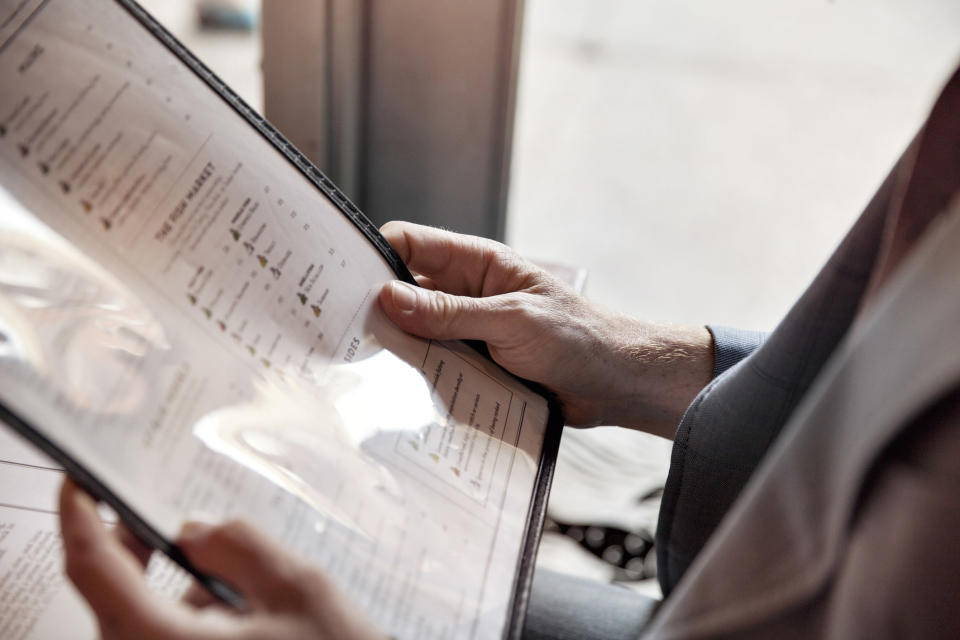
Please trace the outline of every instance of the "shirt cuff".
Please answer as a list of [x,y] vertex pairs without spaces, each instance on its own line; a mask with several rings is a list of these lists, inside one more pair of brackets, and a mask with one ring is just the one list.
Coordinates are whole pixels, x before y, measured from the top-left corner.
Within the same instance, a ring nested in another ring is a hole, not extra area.
[[707,329],[713,335],[715,363],[713,373],[714,379],[746,357],[763,344],[769,334],[764,332],[738,329],[729,327],[707,325]]

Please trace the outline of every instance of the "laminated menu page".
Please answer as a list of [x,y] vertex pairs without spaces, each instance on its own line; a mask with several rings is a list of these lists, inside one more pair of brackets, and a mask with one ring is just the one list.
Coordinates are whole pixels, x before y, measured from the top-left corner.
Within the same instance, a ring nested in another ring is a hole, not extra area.
[[[328,574],[381,629],[398,638],[495,638],[519,635],[557,442],[559,414],[538,390],[510,376],[469,344],[423,340],[400,331],[382,314],[375,300],[385,281],[411,277],[386,241],[341,192],[133,2],[104,0],[0,0],[0,419],[44,452],[34,454],[18,440],[0,439],[0,547],[0,635],[21,638],[50,637],[58,622],[77,633],[66,611],[88,616],[56,570],[59,553],[52,496],[65,469],[139,534],[228,601],[235,595],[228,586],[197,572],[172,543],[186,520],[247,519]],[[158,581],[182,586],[167,568]]]

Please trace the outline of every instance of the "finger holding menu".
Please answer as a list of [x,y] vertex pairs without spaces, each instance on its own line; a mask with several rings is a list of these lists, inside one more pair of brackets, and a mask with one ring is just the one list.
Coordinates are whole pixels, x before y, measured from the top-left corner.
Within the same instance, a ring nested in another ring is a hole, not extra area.
[[194,525],[186,527],[178,543],[195,565],[237,587],[250,605],[248,611],[231,610],[195,586],[182,603],[161,599],[147,588],[143,575],[143,564],[121,539],[103,527],[93,500],[68,478],[60,491],[60,510],[67,574],[95,612],[103,639],[137,638],[149,640],[171,639],[270,638],[279,640],[340,639],[354,640],[384,638],[319,571],[301,562],[253,527],[236,522],[218,526]]
[[704,326],[657,325],[600,308],[545,271],[527,261],[505,245],[490,240],[403,222],[389,222],[380,230],[415,275],[421,288],[394,280],[383,287],[379,297],[381,308],[401,329],[418,336],[435,339],[471,339],[485,341],[494,360],[517,376],[542,384],[557,395],[568,424],[579,426],[618,425],[639,429],[670,438],[688,404],[711,378],[713,367],[712,338]]

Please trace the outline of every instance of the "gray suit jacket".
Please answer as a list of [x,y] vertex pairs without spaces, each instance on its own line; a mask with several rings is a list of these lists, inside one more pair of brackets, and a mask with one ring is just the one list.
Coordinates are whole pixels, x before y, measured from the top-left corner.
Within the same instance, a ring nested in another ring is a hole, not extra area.
[[960,71],[949,81],[925,126],[821,273],[765,344],[711,382],[689,408],[678,430],[658,530],[658,572],[667,599],[646,631],[650,638],[736,637],[960,637],[960,335]]

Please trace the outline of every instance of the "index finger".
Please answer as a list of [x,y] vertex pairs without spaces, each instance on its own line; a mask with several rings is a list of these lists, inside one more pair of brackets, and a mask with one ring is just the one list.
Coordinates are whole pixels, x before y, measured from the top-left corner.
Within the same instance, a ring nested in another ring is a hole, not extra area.
[[506,251],[506,247],[488,239],[459,234],[427,226],[407,222],[391,221],[381,227],[381,233],[387,239],[413,273],[428,277],[439,289],[452,294],[473,296],[492,295],[485,285],[491,267],[499,255]]

